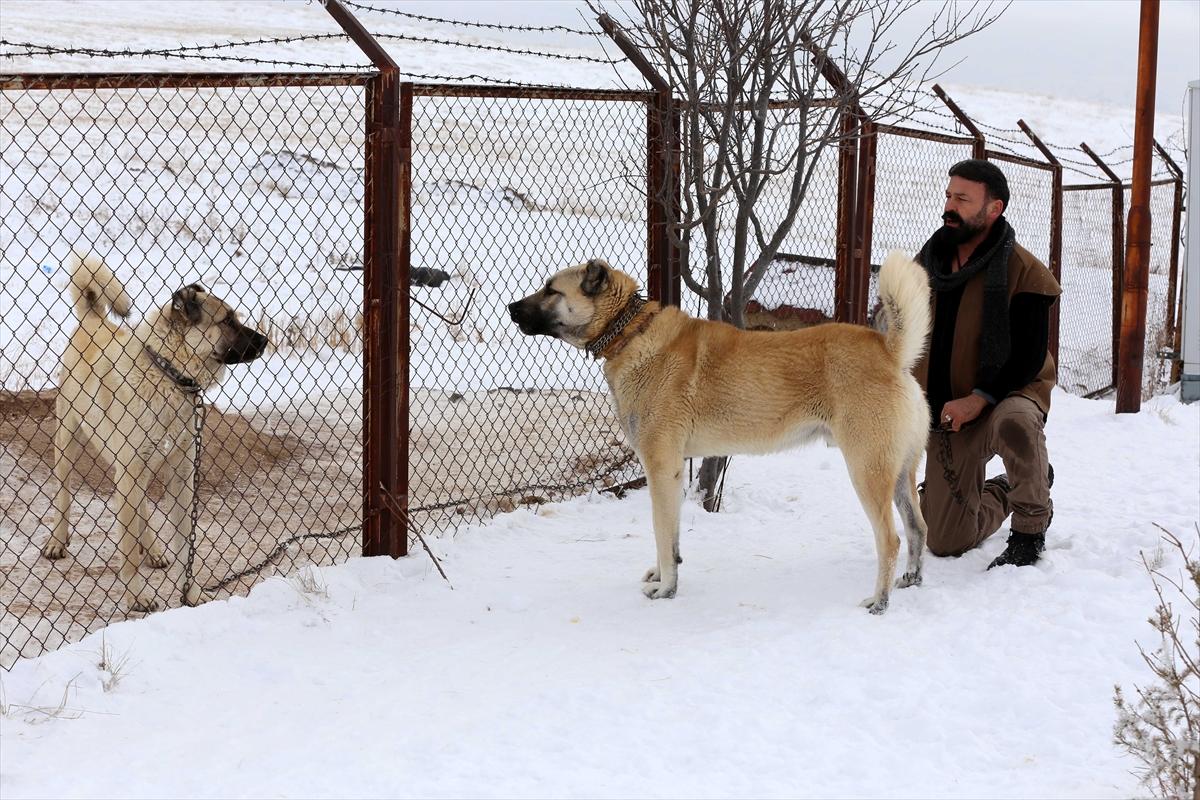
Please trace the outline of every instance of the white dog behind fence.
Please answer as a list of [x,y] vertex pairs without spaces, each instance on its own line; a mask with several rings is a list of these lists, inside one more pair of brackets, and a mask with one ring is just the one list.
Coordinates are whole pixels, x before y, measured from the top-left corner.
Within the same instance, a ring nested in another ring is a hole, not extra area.
[[[169,303],[153,312],[135,331],[111,321],[109,312],[126,318],[132,305],[124,286],[98,256],[75,257],[69,264],[71,294],[78,323],[63,354],[56,407],[55,474],[58,481],[53,532],[41,552],[47,559],[65,558],[70,540],[71,470],[87,444],[115,471],[121,567],[118,575],[130,610],[151,611],[159,605],[138,570],[143,557],[156,569],[177,562],[175,585],[185,603],[199,603],[200,587],[192,581],[190,556],[184,545],[196,534],[187,516],[193,504],[196,445],[202,409],[202,392],[225,377],[226,366],[259,358],[268,342],[265,336],[241,324],[234,309],[195,283],[174,292]],[[147,494],[152,479],[160,478],[168,505],[168,551],[149,525]]]

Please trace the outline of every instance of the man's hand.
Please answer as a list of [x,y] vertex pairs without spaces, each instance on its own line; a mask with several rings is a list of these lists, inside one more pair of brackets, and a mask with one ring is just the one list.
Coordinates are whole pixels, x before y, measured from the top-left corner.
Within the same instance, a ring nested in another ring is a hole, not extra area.
[[988,401],[976,394],[971,394],[964,397],[948,402],[944,405],[939,418],[943,429],[948,429],[954,432],[958,432],[962,426],[977,418],[988,405]]

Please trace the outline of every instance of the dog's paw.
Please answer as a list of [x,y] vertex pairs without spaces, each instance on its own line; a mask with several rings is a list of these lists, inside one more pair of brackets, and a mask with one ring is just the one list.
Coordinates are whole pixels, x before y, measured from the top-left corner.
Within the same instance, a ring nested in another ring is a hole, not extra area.
[[859,605],[864,607],[873,615],[879,615],[884,613],[888,609],[889,600],[886,596],[882,598],[877,598],[873,596],[865,599]]
[[128,595],[126,601],[126,605],[131,612],[143,612],[147,613],[156,611],[159,607],[159,603],[154,597],[147,595]]
[[648,583],[653,582],[658,582],[660,579],[660,573],[659,569],[656,565],[645,572],[642,578],[642,582]]
[[162,569],[168,567],[172,561],[159,544],[155,543],[148,550],[146,554],[146,562],[151,568],[158,569]]
[[654,580],[646,583],[642,590],[645,595],[651,599],[657,599],[674,598],[677,588],[677,583],[666,583],[658,580]]
[[906,588],[912,586],[919,586],[922,582],[922,576],[920,572],[913,573],[904,573],[896,582],[896,588]]
[[52,540],[47,542],[41,551],[41,555],[46,558],[52,560],[57,560],[66,557],[68,553],[67,542],[59,542]]

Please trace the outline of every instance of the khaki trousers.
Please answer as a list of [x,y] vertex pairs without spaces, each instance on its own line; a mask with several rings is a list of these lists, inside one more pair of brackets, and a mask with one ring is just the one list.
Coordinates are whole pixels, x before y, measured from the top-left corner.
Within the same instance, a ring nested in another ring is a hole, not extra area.
[[[926,455],[925,488],[921,500],[921,509],[928,528],[928,547],[935,556],[957,556],[977,546],[996,531],[1011,513],[1013,531],[1023,533],[1043,533],[1048,526],[1052,508],[1048,483],[1048,460],[1044,430],[1044,414],[1034,402],[1024,397],[1011,395],[958,432],[931,431]],[[1002,458],[1011,489],[1007,491],[997,484],[984,485],[986,464],[996,454]]]

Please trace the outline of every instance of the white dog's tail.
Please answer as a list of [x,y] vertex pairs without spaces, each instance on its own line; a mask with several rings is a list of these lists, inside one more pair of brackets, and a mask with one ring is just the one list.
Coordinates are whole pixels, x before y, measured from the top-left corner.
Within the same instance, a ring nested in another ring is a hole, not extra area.
[[926,272],[920,265],[900,251],[891,251],[885,260],[879,273],[879,293],[886,319],[886,346],[906,372],[910,370],[925,351],[931,326],[930,291]]
[[110,310],[122,318],[130,314],[132,304],[124,286],[100,257],[93,255],[81,256],[73,252],[68,267],[70,278],[70,289],[76,315],[82,321],[88,314],[104,318]]

